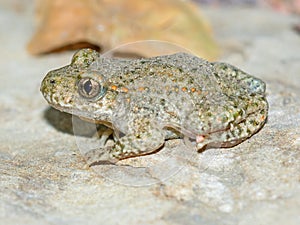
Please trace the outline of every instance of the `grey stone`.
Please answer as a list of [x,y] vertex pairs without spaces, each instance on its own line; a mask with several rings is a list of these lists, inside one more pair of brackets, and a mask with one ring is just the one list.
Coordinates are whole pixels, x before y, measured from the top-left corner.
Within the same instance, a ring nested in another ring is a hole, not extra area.
[[32,1],[16,1],[1,0],[0,5],[0,35],[1,45],[0,78],[0,223],[8,225],[13,224],[198,224],[280,224],[293,225],[300,224],[300,93],[300,36],[291,29],[299,18],[293,16],[278,14],[262,9],[229,8],[223,9],[205,9],[205,13],[214,26],[215,34],[224,50],[222,60],[235,65],[267,82],[267,96],[270,106],[268,122],[261,131],[248,140],[233,148],[223,149],[209,149],[198,154],[178,140],[169,141],[163,149],[156,154],[122,161],[116,166],[108,165],[88,167],[81,156],[78,143],[85,143],[91,140],[85,130],[78,136],[73,135],[71,116],[49,108],[39,92],[39,85],[46,72],[54,68],[68,63],[73,52],[69,52],[38,57],[29,56],[24,47],[34,29]]

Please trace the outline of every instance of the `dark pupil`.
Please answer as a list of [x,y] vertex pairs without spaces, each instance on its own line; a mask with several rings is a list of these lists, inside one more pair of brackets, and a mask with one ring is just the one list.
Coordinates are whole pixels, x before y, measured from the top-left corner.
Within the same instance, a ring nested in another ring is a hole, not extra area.
[[90,93],[92,89],[92,84],[90,80],[89,80],[85,82],[83,87],[86,93],[89,94],[90,94]]

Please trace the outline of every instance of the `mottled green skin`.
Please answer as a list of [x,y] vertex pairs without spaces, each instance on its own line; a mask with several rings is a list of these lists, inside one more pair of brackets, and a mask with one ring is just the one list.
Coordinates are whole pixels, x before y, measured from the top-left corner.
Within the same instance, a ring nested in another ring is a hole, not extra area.
[[[265,96],[265,83],[258,79],[228,64],[222,63],[211,63],[186,53],[182,53],[145,59],[128,60],[113,58],[104,58],[94,51],[89,49],[84,49],[75,54],[70,65],[49,72],[44,79],[41,86],[41,91],[50,105],[62,111],[77,115],[83,118],[105,124],[113,129],[115,133],[115,144],[105,150],[104,146],[85,155],[90,163],[107,161],[115,162],[121,159],[147,154],[153,152],[163,145],[165,139],[186,136],[196,141],[196,148],[200,150],[206,146],[221,147],[227,147],[236,145],[257,132],[265,123],[267,116],[268,106]],[[86,76],[98,82],[102,88],[100,94],[91,99],[84,98],[80,95],[78,89],[78,81]]]

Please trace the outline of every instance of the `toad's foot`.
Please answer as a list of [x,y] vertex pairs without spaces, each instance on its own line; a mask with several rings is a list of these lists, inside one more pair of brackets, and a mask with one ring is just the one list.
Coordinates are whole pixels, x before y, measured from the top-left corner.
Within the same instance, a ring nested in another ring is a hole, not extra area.
[[[89,165],[106,164],[113,164],[122,159],[144,155],[151,153],[159,149],[164,143],[165,133],[162,129],[148,121],[144,121],[148,119],[143,119],[143,123],[139,123],[139,125],[134,127],[136,129],[131,129],[130,133],[115,141],[114,145],[92,150],[88,152],[84,155]],[[136,122],[135,125],[138,125]]]
[[[261,110],[258,115],[254,114],[250,114],[247,118],[239,123],[231,123],[228,129],[224,131],[212,133],[207,137],[200,135],[196,137],[196,147],[198,151],[203,151],[206,146],[213,147],[231,147],[236,145],[240,143],[247,138],[248,138],[257,132],[262,126],[265,122],[265,111]],[[222,142],[219,141],[222,140]]]
[[83,156],[87,162],[89,166],[91,166],[103,164],[114,164],[119,160],[111,156],[111,151],[113,147],[114,146],[106,146],[108,147],[104,147],[96,149],[91,150],[85,153]]

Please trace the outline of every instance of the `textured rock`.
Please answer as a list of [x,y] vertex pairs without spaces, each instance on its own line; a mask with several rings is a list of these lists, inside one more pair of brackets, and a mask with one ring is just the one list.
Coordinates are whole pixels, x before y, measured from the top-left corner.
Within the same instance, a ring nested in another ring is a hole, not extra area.
[[[71,125],[72,117],[49,108],[39,92],[39,85],[46,72],[51,69],[68,63],[72,53],[56,54],[35,58],[26,54],[25,45],[33,29],[30,1],[0,1],[0,27],[7,32],[0,32],[2,58],[0,62],[0,128],[0,224],[193,224],[300,224],[299,210],[300,206],[300,97],[299,62],[300,40],[298,35],[291,29],[297,18],[273,13],[263,10],[235,9],[205,10],[215,28],[215,33],[224,49],[223,60],[233,64],[263,79],[267,84],[267,96],[270,106],[268,122],[262,130],[250,139],[233,148],[223,149],[210,149],[200,153],[195,153],[178,141],[167,143],[166,147],[156,154],[124,161],[117,166],[96,166],[89,169],[81,156],[77,144],[84,140],[89,140],[84,132],[78,137],[74,137]],[[236,23],[237,17],[242,19]]]

